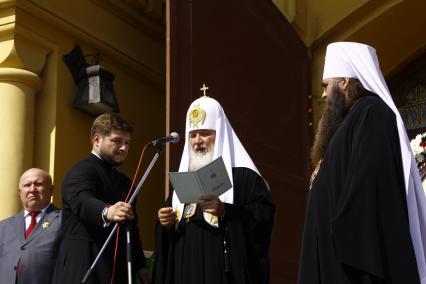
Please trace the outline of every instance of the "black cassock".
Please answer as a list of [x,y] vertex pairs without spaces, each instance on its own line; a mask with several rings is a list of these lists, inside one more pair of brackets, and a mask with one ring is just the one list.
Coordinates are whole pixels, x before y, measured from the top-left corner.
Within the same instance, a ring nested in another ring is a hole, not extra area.
[[[157,222],[156,235],[156,258],[153,278],[154,284],[194,284],[249,283],[258,284],[269,283],[269,266],[268,253],[275,212],[275,206],[263,179],[255,172],[246,168],[233,168],[234,204],[225,204],[225,215],[218,228],[213,227],[205,222],[201,211],[198,206],[195,215],[187,222],[183,217],[177,230],[167,231]],[[227,243],[227,258],[224,254],[224,239]],[[227,266],[231,272],[225,272],[225,258],[229,261]],[[171,206],[170,197],[167,202],[167,206]]]
[[[114,224],[103,227],[102,212],[107,204],[112,205],[119,201],[123,201],[130,186],[130,180],[123,174],[114,169],[108,164],[92,154],[88,158],[75,165],[68,173],[65,178],[61,189],[63,206],[62,215],[62,225],[63,241],[60,247],[56,264],[53,284],[71,284],[80,283],[104,243]],[[114,250],[116,237],[114,235],[87,282],[95,284],[110,283]],[[127,264],[125,255],[126,245],[125,228],[121,227],[120,232],[118,255],[116,262],[115,283],[127,283]],[[139,268],[146,266],[138,231],[136,218],[131,223],[133,244],[132,248],[133,266],[134,271]]]
[[302,250],[299,269],[299,284],[386,283],[414,284],[420,282],[414,252],[410,236],[406,197],[400,146],[395,114],[379,97],[372,95],[360,99],[353,107],[330,141],[323,161],[308,198]]

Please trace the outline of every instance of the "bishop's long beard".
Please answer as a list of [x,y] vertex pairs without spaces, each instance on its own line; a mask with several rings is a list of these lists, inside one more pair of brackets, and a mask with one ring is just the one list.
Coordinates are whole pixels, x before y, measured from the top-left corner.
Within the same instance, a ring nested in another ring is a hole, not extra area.
[[345,94],[341,92],[339,88],[335,85],[330,95],[331,97],[327,99],[327,103],[322,117],[319,122],[311,154],[312,165],[316,167],[319,161],[323,159],[329,143],[334,134],[339,127],[343,121],[347,113],[348,107],[348,102],[345,102]]
[[211,162],[213,158],[214,150],[214,144],[211,144],[208,148],[203,144],[204,145],[200,147],[205,147],[207,148],[205,152],[203,153],[199,153],[195,151],[192,147],[190,147],[189,154],[189,171],[195,171]]

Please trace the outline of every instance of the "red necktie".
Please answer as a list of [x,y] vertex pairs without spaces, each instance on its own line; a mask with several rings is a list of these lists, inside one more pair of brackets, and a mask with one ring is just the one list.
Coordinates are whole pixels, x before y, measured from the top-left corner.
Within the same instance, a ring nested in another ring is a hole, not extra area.
[[25,238],[29,238],[28,237],[37,223],[36,218],[36,216],[41,212],[29,212],[29,214],[31,217],[31,222],[25,233]]
[[[33,212],[29,212],[29,214],[31,217],[31,222],[28,228],[26,229],[25,234],[25,238],[26,240],[37,223],[36,218],[36,217],[40,212],[41,211],[36,212],[32,211]],[[19,258],[18,263],[16,268],[17,276],[18,276],[20,272],[20,260]]]

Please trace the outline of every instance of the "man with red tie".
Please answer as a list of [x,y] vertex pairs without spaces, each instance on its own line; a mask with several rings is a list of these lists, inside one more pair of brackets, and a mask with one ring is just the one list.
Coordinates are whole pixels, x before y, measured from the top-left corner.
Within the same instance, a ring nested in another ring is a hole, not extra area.
[[19,195],[24,209],[16,215],[6,219],[0,222],[0,271],[1,283],[9,284],[20,283],[43,284],[50,283],[53,275],[57,252],[61,239],[60,229],[61,217],[61,210],[57,209],[50,201],[53,192],[53,188],[51,176],[46,172],[37,168],[32,168],[23,173],[19,182]]

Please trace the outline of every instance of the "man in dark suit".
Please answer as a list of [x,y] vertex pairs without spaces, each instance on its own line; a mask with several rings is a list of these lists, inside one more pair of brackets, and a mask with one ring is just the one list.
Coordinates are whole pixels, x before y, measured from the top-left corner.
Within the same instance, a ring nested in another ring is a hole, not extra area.
[[[149,283],[149,276],[138,232],[137,223],[132,206],[124,201],[131,184],[129,178],[115,169],[122,164],[127,155],[133,129],[119,114],[108,113],[100,116],[94,122],[91,130],[92,152],[89,157],[73,166],[65,177],[62,187],[62,195],[63,207],[62,224],[63,241],[59,250],[53,283],[62,284],[71,284],[80,283],[99,252],[110,232],[114,222],[129,225],[131,229],[133,270],[144,284]],[[86,283],[110,283],[111,279],[117,283],[127,283],[126,241],[125,230],[120,224],[118,233],[109,244],[96,265]],[[116,255],[114,252],[117,243]]]
[[61,240],[60,229],[60,215],[61,211],[54,206],[50,202],[53,191],[52,179],[48,173],[40,169],[32,168],[23,173],[19,182],[19,195],[24,209],[16,215],[6,219],[0,222],[0,282],[6,284],[22,283],[41,284],[50,283],[53,275],[57,252]]

